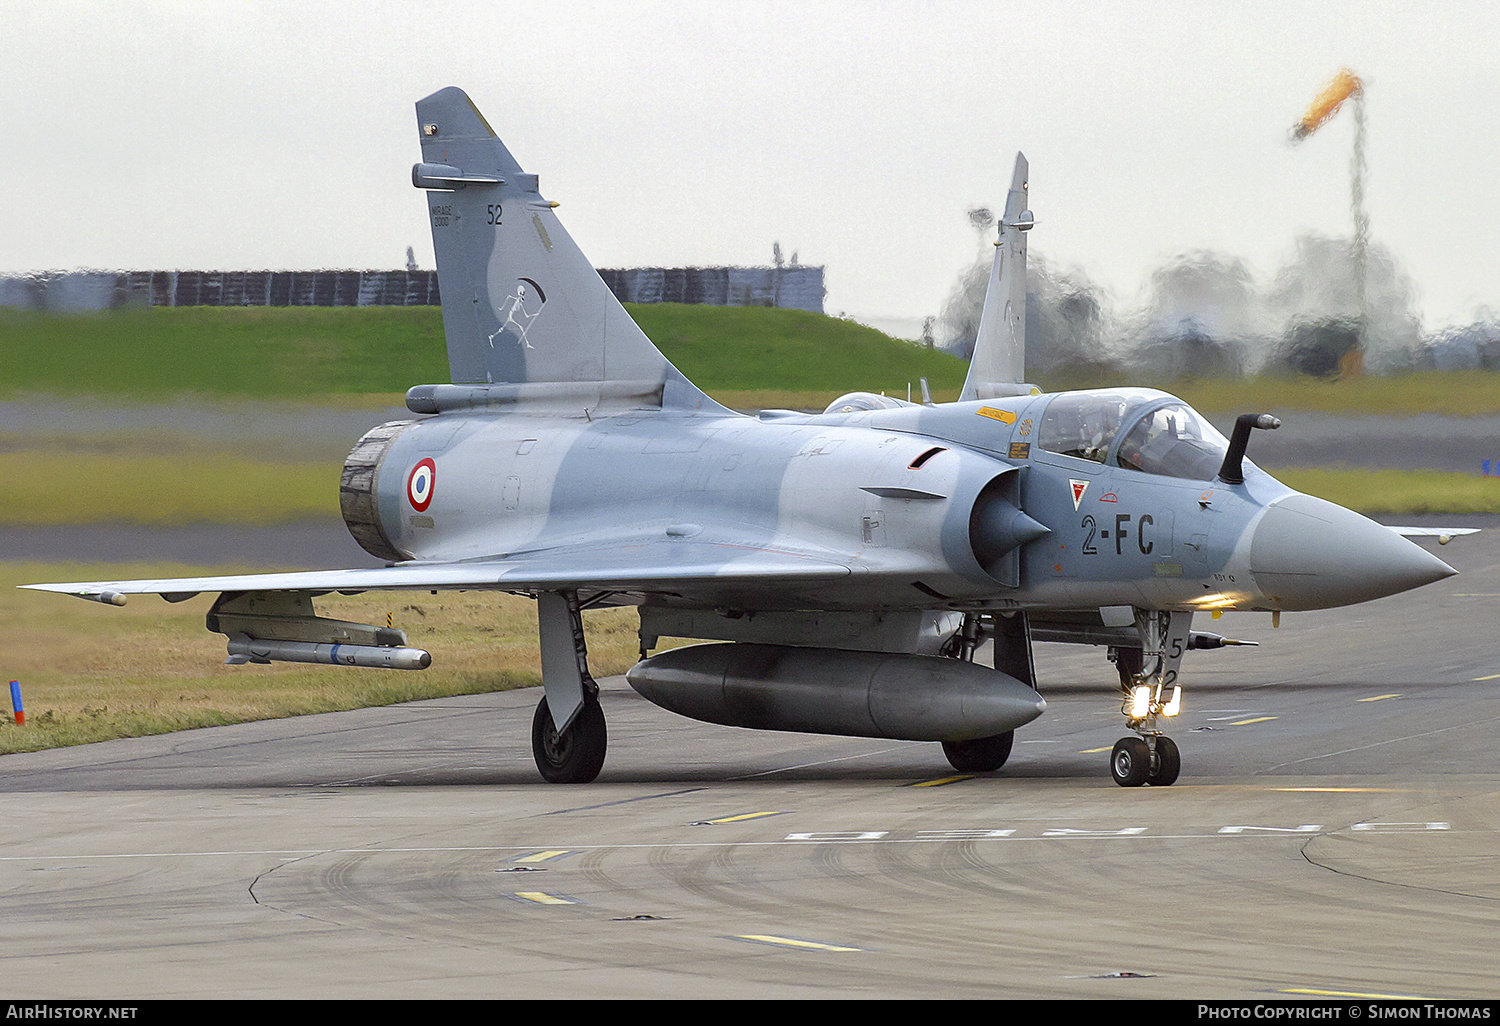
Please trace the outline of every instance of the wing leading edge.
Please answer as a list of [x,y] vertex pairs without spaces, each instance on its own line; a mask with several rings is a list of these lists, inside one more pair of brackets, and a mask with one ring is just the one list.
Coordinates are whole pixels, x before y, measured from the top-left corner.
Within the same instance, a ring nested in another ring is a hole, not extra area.
[[488,589],[519,592],[600,590],[655,592],[687,590],[709,585],[715,590],[746,584],[833,582],[851,575],[852,569],[832,555],[803,553],[738,544],[674,539],[552,549],[500,559],[439,563],[406,563],[383,568],[307,571],[184,578],[29,584],[21,587],[121,605],[130,594],[157,594],[175,601],[205,592],[316,592],[424,589]]

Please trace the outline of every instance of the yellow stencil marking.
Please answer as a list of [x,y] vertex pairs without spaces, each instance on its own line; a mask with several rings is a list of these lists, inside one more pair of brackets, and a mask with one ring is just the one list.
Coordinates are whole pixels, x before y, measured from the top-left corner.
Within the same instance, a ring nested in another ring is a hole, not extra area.
[[994,419],[1006,424],[1013,424],[1017,419],[1015,413],[985,406],[976,411],[978,415]]
[[971,775],[960,775],[913,783],[908,786],[919,787],[930,787],[941,786],[966,780],[973,779]]
[[784,814],[785,813],[768,811],[766,812],[757,812],[719,818],[705,821],[707,824],[721,824],[747,820]]
[[850,952],[863,950],[855,947],[839,946],[804,940],[767,935],[737,935],[739,939],[767,944],[833,952]]

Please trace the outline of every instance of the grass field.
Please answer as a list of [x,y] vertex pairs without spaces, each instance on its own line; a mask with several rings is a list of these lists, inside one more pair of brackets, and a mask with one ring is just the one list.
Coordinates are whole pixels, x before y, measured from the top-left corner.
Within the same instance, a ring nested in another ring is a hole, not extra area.
[[1420,470],[1375,470],[1332,467],[1281,468],[1274,475],[1290,487],[1366,514],[1500,514],[1500,479],[1468,474]]
[[[237,722],[357,708],[450,695],[489,692],[540,683],[535,603],[520,597],[477,592],[389,593],[318,598],[319,615],[383,625],[388,612],[414,645],[431,650],[435,663],[426,671],[355,670],[294,664],[226,666],[223,636],[206,632],[203,619],[213,595],[171,605],[153,596],[134,596],[125,608],[107,607],[71,597],[17,590],[19,584],[54,580],[178,576],[210,572],[202,568],[171,566],[73,566],[0,562],[0,616],[4,623],[3,673],[22,684],[26,726],[0,725],[0,754]],[[591,668],[600,676],[622,673],[638,658],[635,610],[607,609],[585,613]]]
[[340,462],[276,462],[232,456],[113,455],[60,452],[29,448],[19,452],[0,453],[0,524],[34,527],[99,523],[124,523],[162,527],[201,523],[238,524],[265,526],[338,516]]

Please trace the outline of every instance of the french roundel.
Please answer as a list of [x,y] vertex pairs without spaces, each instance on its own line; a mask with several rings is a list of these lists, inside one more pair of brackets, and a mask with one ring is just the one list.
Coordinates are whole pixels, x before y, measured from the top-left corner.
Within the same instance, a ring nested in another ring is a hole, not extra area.
[[426,511],[432,500],[435,481],[435,462],[430,458],[424,458],[412,469],[407,482],[407,497],[412,508],[418,512]]

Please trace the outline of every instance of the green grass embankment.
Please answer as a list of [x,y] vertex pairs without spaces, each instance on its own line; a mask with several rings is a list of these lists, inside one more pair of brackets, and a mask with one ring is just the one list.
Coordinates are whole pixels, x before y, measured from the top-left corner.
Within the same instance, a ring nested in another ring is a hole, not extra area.
[[119,400],[156,400],[185,395],[266,400],[315,398],[328,395],[402,392],[412,383],[445,380],[447,365],[441,318],[436,308],[338,308],[196,307],[129,310],[97,314],[53,315],[0,310],[0,357],[7,369],[3,380],[6,391],[95,396]]
[[[271,400],[323,399],[330,395],[399,395],[415,384],[449,380],[441,313],[437,308],[190,307],[145,309],[81,315],[48,315],[0,310],[0,360],[6,368],[0,388],[11,394],[33,392],[147,401],[185,395]],[[962,362],[849,321],[796,310],[654,304],[629,307],[646,332],[684,374],[711,392],[781,392],[818,394],[823,404],[841,392],[859,389],[902,394],[926,375],[935,390],[957,394],[967,368]]]
[[[119,311],[99,314],[55,315],[0,309],[0,394],[39,393],[150,401],[185,395],[266,400],[330,401],[330,397],[400,396],[410,385],[446,381],[448,374],[441,314],[437,308],[192,307]],[[716,397],[806,397],[815,407],[846,391],[863,390],[902,395],[926,376],[938,399],[955,398],[967,369],[963,362],[846,320],[796,310],[651,304],[627,307],[645,331],[682,372]],[[1208,413],[1250,408],[1355,415],[1407,416],[1422,413],[1462,416],[1500,415],[1500,375],[1483,371],[1426,372],[1331,381],[1303,376],[1268,376],[1250,379],[1079,378],[1061,375],[1037,383],[1052,390],[1138,384],[1169,390]]]

